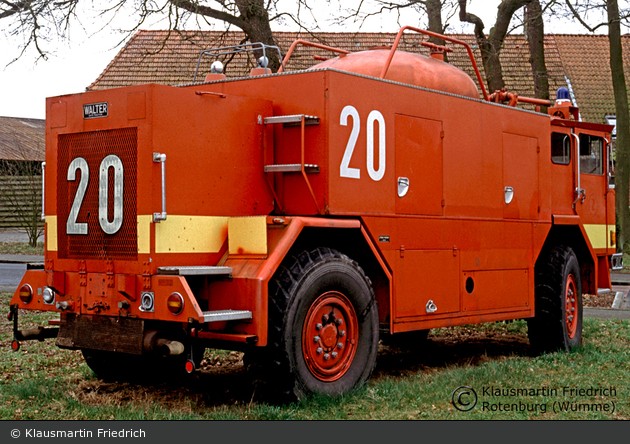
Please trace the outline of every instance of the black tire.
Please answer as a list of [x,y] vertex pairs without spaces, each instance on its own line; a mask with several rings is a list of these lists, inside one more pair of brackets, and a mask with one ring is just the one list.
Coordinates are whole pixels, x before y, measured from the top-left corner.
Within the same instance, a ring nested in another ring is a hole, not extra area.
[[576,255],[570,247],[558,246],[545,253],[540,259],[536,269],[535,282],[535,317],[528,319],[528,334],[533,350],[538,353],[562,350],[568,351],[573,347],[579,346],[582,342],[582,325],[583,317],[582,290],[579,264]]
[[[172,357],[152,355],[135,355],[123,353],[89,349],[81,349],[86,363],[96,376],[106,382],[135,382],[139,381],[156,382],[163,378],[173,377],[184,377],[188,375],[185,369],[188,353]],[[195,368],[199,368],[205,352],[205,347],[195,346],[193,357],[195,364]]]
[[267,375],[273,378],[275,389],[292,398],[301,399],[311,394],[321,394],[335,396],[346,394],[364,385],[370,377],[375,367],[378,348],[378,309],[370,281],[358,264],[339,252],[326,248],[318,248],[291,259],[281,266],[270,284],[268,358],[265,363]]
[[141,367],[142,361],[142,356],[98,350],[88,349],[81,349],[84,358],[88,366],[98,378],[107,382],[122,381],[130,381],[137,374],[136,370]]

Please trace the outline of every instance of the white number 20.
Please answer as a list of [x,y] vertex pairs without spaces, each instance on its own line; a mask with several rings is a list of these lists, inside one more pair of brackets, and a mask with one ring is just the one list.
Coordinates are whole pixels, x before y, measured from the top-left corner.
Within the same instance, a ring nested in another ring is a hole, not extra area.
[[[386,144],[385,121],[383,116],[378,110],[372,110],[368,116],[367,121],[367,170],[371,180],[378,181],[384,177],[386,165]],[[340,166],[340,176],[348,178],[360,179],[360,169],[349,166],[360,131],[360,119],[358,111],[352,106],[349,105],[343,108],[340,118],[340,124],[347,127],[348,121],[348,117],[352,117],[353,125]],[[374,169],[374,121],[378,122],[378,168]]]
[[[114,234],[121,229],[123,221],[123,183],[124,173],[122,161],[117,155],[109,155],[103,159],[100,165],[99,172],[99,222],[103,231],[108,234]],[[82,223],[77,222],[77,218],[87,189],[89,178],[89,169],[87,161],[81,157],[77,157],[70,163],[67,174],[67,180],[72,181],[76,180],[76,172],[78,169],[81,173],[81,177],[73,203],[70,210],[66,226],[66,234],[71,234],[88,235],[88,224],[84,222]],[[113,219],[110,223],[108,219],[108,204],[109,170],[111,167],[114,171],[114,197],[113,201],[114,205]]]

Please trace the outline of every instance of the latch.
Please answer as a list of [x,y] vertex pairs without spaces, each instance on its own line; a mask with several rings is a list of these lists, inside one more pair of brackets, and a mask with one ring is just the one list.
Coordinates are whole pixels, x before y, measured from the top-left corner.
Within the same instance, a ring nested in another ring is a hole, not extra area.
[[399,177],[398,180],[398,197],[402,197],[406,195],[408,191],[410,183],[408,178],[406,177]]

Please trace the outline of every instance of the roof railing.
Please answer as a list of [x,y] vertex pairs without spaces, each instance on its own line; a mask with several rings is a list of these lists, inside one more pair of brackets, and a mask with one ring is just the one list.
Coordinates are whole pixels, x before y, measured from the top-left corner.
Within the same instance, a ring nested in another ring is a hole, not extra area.
[[471,48],[466,42],[457,39],[433,32],[410,26],[404,26],[399,31],[396,37],[385,65],[379,78],[384,79],[386,75],[397,48],[404,32],[404,31],[409,30],[432,37],[434,37],[457,44],[464,46],[468,54],[470,59],[485,100],[490,101],[484,84]]
[[[278,52],[279,60],[283,63],[279,47],[256,42],[257,43],[250,43],[204,50],[200,53],[197,64],[193,81],[195,84],[198,73],[202,57],[205,55],[213,57],[217,60],[222,56],[236,54],[243,52],[252,52],[258,50],[262,50],[264,59],[266,59],[266,49],[274,49]],[[266,71],[269,70],[269,73],[272,73],[271,69],[267,68],[267,66],[262,66]],[[284,68],[282,65],[280,69]]]
[[279,68],[278,73],[283,72],[284,68],[288,61],[298,44],[317,48],[327,50],[333,52],[339,53],[343,55],[350,54],[350,51],[345,50],[324,45],[307,41],[306,40],[298,39],[293,42],[286,54],[281,67]]

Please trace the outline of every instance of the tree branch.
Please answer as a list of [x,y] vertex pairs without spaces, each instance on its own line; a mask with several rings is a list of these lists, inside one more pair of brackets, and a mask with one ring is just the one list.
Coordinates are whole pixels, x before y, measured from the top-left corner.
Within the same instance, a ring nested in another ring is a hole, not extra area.
[[247,33],[251,32],[251,26],[242,17],[238,17],[224,11],[217,10],[207,6],[200,5],[194,2],[186,0],[169,0],[174,6],[190,12],[194,14],[198,14],[227,22],[238,27]]

